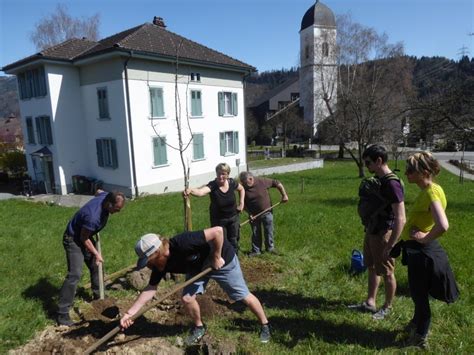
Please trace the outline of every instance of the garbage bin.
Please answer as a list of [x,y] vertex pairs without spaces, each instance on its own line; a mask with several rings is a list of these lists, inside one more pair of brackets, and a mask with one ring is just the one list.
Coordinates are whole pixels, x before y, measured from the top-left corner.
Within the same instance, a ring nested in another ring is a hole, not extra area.
[[78,181],[81,176],[79,175],[73,175],[72,177],[72,181],[73,191],[74,193],[78,193]]
[[90,192],[90,183],[88,179],[84,176],[79,176],[77,180],[77,193],[80,194],[89,194]]

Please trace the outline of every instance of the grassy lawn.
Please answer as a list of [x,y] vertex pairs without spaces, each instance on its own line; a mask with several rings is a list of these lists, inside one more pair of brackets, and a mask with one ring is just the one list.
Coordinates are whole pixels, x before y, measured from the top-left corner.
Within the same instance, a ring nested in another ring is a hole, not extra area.
[[[211,335],[219,339],[238,339],[239,353],[287,354],[294,353],[404,353],[406,349],[400,349],[399,334],[412,315],[413,304],[408,294],[406,268],[397,261],[397,277],[399,285],[392,315],[384,321],[373,321],[370,315],[347,310],[348,304],[362,301],[366,295],[367,273],[353,278],[348,273],[351,250],[362,248],[363,231],[356,212],[357,192],[359,180],[354,162],[325,162],[325,168],[321,169],[278,175],[288,191],[290,202],[275,209],[276,245],[282,256],[262,256],[276,271],[276,277],[259,284],[250,284],[250,288],[264,304],[273,328],[273,338],[269,344],[261,345],[256,338],[257,323],[248,310],[232,318],[207,320]],[[2,277],[0,281],[0,354],[19,346],[48,324],[52,324],[58,291],[65,274],[65,259],[61,238],[65,225],[76,209],[38,204],[22,201],[9,200],[0,202],[0,214],[3,220],[0,241]],[[431,302],[433,312],[430,344],[432,353],[474,353],[473,301],[474,281],[472,274],[472,247],[470,243],[474,221],[472,210],[473,182],[469,180],[460,186],[457,177],[444,171],[438,179],[447,194],[450,229],[441,242],[447,251],[461,291],[461,299],[449,306],[438,301]],[[182,230],[182,201],[178,193],[158,196],[148,196],[128,203],[121,213],[110,218],[109,224],[101,234],[107,271],[111,273],[135,262],[133,246],[139,236],[148,232],[158,232],[165,235],[172,235]],[[192,198],[194,230],[208,226],[208,198]],[[244,251],[249,250],[250,229],[247,225],[242,228],[241,244]],[[408,210],[418,191],[417,187],[406,183]],[[133,292],[110,291],[114,297],[133,297]],[[241,263],[252,263],[252,259],[242,256]],[[383,288],[377,303],[383,303]],[[88,277],[83,277],[82,284],[88,283]],[[275,202],[279,193],[273,190]],[[301,187],[304,178],[304,192]]]

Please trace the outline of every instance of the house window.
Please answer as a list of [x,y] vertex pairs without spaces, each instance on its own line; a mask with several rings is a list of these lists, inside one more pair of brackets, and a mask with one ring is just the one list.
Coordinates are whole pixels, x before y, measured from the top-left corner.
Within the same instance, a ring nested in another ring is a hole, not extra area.
[[26,124],[28,143],[30,144],[34,144],[36,143],[35,139],[33,123],[32,117],[26,117]]
[[323,42],[322,47],[322,55],[323,57],[327,57],[329,53],[329,46],[327,42]]
[[240,153],[239,152],[238,132],[236,131],[229,131],[225,132],[220,132],[220,155],[223,156]]
[[167,153],[166,138],[162,137],[154,137],[153,140],[153,146],[154,162],[154,166],[158,166],[167,164],[168,163],[167,158]]
[[190,75],[190,79],[191,81],[195,81],[200,82],[200,73],[191,73]]
[[154,118],[158,117],[163,118],[165,114],[164,111],[163,88],[150,87],[149,92],[150,90],[150,106],[151,110],[150,115]]
[[44,145],[49,145],[53,144],[51,127],[50,118],[47,116],[40,116],[35,118],[36,124],[36,129],[38,137],[38,143]]
[[96,145],[98,161],[98,166],[101,167],[116,169],[118,166],[117,151],[116,144],[116,140],[111,138],[101,138],[96,140]]
[[28,99],[34,97],[39,97],[46,96],[46,82],[44,68],[41,67],[29,70],[28,70],[17,75],[20,99]]
[[201,91],[191,90],[191,116],[202,116],[202,106],[201,95]]
[[290,96],[291,101],[295,101],[295,100],[299,99],[300,96],[299,93],[291,93]]
[[199,160],[204,159],[204,143],[203,138],[204,138],[202,133],[197,133],[199,134],[193,134],[193,160]]
[[238,108],[237,93],[225,92],[219,92],[218,95],[218,102],[219,116],[237,116],[238,112]]
[[103,119],[107,119],[110,118],[109,113],[108,101],[107,88],[97,88],[97,93],[99,112],[99,118]]

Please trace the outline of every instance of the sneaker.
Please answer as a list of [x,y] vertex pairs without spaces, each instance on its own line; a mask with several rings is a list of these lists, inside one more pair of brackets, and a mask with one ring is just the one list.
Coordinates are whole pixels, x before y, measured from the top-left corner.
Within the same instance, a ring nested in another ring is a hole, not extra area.
[[367,303],[365,300],[364,302],[363,302],[359,304],[353,304],[348,306],[349,309],[358,310],[356,311],[375,313],[376,311],[376,307]]
[[390,313],[392,308],[384,307],[372,315],[372,318],[376,320],[382,320],[386,318]]
[[261,344],[262,343],[267,343],[270,341],[271,337],[270,327],[268,323],[266,324],[261,326],[260,337]]
[[191,330],[190,335],[185,339],[185,343],[187,346],[192,345],[197,343],[202,339],[206,332],[206,327],[207,326],[204,325],[200,326],[194,326]]
[[58,325],[63,326],[71,327],[72,326],[75,324],[70,318],[69,314],[59,314],[57,318],[57,321]]
[[250,257],[256,257],[261,255],[261,253],[259,252],[249,252],[247,256]]

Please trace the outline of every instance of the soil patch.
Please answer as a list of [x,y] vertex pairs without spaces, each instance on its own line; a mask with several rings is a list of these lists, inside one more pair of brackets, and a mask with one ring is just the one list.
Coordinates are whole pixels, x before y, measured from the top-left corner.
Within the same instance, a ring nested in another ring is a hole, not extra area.
[[[118,334],[108,343],[97,349],[96,354],[129,354],[158,353],[175,354],[192,353],[225,354],[236,353],[237,343],[221,342],[207,334],[198,346],[188,348],[184,347],[182,337],[190,324],[190,320],[183,308],[180,299],[180,292],[174,294],[136,320],[135,324],[126,331]],[[110,331],[116,327],[122,313],[126,311],[133,302],[135,298],[117,299],[112,297],[101,300],[97,300],[83,306],[79,309],[75,308],[76,314],[81,320],[76,326],[70,328],[57,326],[48,326],[26,345],[9,353],[13,355],[28,354],[80,354]],[[198,301],[201,307],[201,313],[204,320],[220,317],[239,318],[238,313],[243,312],[247,307],[240,302],[232,302],[217,284],[211,279],[204,295],[198,296]],[[268,260],[245,259],[241,261],[244,274],[250,289],[254,289],[259,285],[275,281],[277,274],[275,265]],[[170,281],[158,289],[156,298],[164,296]]]

